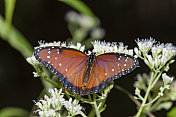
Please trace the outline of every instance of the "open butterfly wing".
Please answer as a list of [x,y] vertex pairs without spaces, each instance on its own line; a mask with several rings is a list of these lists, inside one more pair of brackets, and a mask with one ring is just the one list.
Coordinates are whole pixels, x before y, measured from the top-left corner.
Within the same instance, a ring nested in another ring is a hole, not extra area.
[[58,75],[59,76],[59,80],[63,83],[63,86],[68,88],[73,92],[79,93],[79,95],[82,91],[82,81],[87,68],[87,64],[88,56],[81,52],[75,49],[72,49],[63,47],[59,47],[53,46],[55,47],[47,47],[39,48],[34,51],[34,55],[38,61],[42,63],[52,71]]
[[135,69],[138,64],[138,60],[133,57],[128,55],[117,53],[107,53],[96,57],[93,65],[91,69],[90,70],[90,76],[88,81],[85,87],[83,85],[83,80],[86,73],[88,67],[87,66],[88,56],[80,51],[74,49],[62,47],[55,46],[49,47],[51,46],[47,47],[43,47],[35,49],[34,54],[34,55],[38,61],[42,63],[52,71],[57,74],[64,87],[66,87],[71,90],[71,91],[81,95],[88,95],[92,93],[98,93],[100,89],[104,88],[108,82],[112,80],[120,77],[120,76],[130,72]]
[[137,59],[131,56],[119,53],[109,53],[101,55],[100,55],[96,57],[95,62],[95,63],[92,67],[89,80],[86,86],[86,90],[87,90],[92,93],[96,93],[100,91],[99,90],[105,87],[107,83],[128,73],[129,73],[135,69],[139,63],[138,63]]

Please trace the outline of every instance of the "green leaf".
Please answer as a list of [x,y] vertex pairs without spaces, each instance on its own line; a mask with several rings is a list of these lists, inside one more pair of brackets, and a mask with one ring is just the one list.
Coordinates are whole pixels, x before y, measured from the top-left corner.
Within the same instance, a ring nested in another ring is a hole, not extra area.
[[174,107],[167,113],[167,117],[176,117],[176,106]]
[[95,17],[94,16],[94,15],[90,8],[83,2],[80,0],[59,0],[59,1],[64,3],[70,6],[81,13],[91,16]]
[[0,117],[28,117],[29,113],[25,110],[21,108],[13,107],[6,107],[8,108],[4,108],[0,110]]
[[25,37],[14,27],[12,25],[8,30],[7,32],[8,25],[6,25],[6,24],[3,17],[0,14],[0,37],[4,40],[8,42],[12,47],[20,52],[21,52],[21,53],[25,58],[31,56],[32,56],[33,49],[32,48],[32,47]]

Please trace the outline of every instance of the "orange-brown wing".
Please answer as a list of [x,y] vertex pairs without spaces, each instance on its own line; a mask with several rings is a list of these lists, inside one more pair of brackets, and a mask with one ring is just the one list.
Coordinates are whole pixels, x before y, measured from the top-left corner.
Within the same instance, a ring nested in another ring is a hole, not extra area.
[[39,48],[34,51],[34,55],[38,61],[42,63],[52,71],[55,73],[59,76],[59,80],[62,82],[63,86],[68,88],[69,89],[73,92],[80,93],[80,92],[82,85],[82,81],[85,74],[87,68],[87,64],[88,56],[81,52],[75,49],[60,47],[54,46],[52,47],[45,47]]
[[88,94],[93,93],[98,93],[100,89],[104,88],[107,84],[110,81],[120,77],[125,74],[129,73],[134,70],[137,66],[139,64],[137,59],[131,56],[123,54],[117,53],[109,53],[101,55],[100,55],[96,57],[95,62],[95,63],[92,67],[89,80],[85,88],[85,92]]

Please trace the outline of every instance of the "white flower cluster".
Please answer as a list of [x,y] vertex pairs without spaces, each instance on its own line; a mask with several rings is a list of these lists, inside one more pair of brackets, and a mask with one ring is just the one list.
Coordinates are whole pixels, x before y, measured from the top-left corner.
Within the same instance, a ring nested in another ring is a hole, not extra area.
[[[137,56],[143,59],[144,59],[144,61],[151,69],[155,70],[159,70],[165,66],[165,63],[166,65],[169,60],[170,62],[169,64],[174,62],[174,60],[170,60],[176,55],[176,47],[170,43],[164,44],[163,43],[161,44],[158,42],[157,44],[153,44],[157,42],[152,38],[148,38],[150,39],[138,39],[136,42],[138,46],[138,47],[139,48],[135,47],[134,50]],[[168,68],[168,66],[166,66],[167,68],[165,69],[167,72]],[[151,55],[149,52],[151,49]]]
[[37,61],[34,55],[31,57],[26,58],[27,62],[31,64],[32,65],[34,65]]
[[42,117],[60,117],[61,115],[60,110],[62,109],[63,105],[73,117],[74,116],[78,114],[80,114],[80,112],[82,108],[76,101],[78,100],[75,99],[72,103],[72,98],[68,99],[70,100],[68,101],[64,99],[64,94],[62,93],[62,89],[58,90],[56,88],[54,89],[49,89],[48,91],[50,94],[49,98],[46,94],[44,97],[44,99],[40,99],[35,105],[39,106],[37,107],[39,108],[35,111],[33,112],[38,112],[39,116]]
[[165,72],[164,74],[163,72],[162,77],[164,84],[165,85],[160,87],[160,92],[158,94],[159,96],[163,96],[163,93],[165,89],[170,89],[170,86],[173,80],[173,77],[169,77],[168,74],[167,76]]
[[82,51],[84,51],[85,47],[86,46],[82,46],[81,43],[77,43],[77,45],[75,45],[71,43],[70,42],[67,46],[66,42],[62,42],[60,41],[56,42],[56,41],[48,43],[44,41],[40,40],[42,41],[39,41],[39,46],[35,47],[35,49],[42,47],[53,46],[59,46],[63,47],[76,49]]
[[164,85],[168,85],[169,84],[173,81],[173,77],[169,77],[169,76],[165,74],[167,73],[163,73],[162,76],[164,84]]
[[92,38],[98,39],[102,39],[104,37],[105,33],[104,29],[103,29],[99,27],[98,28],[94,28],[93,31],[92,29],[90,34]]
[[128,46],[123,46],[125,45],[121,42],[120,41],[119,45],[115,42],[109,43],[111,42],[107,42],[103,41],[105,42],[98,41],[94,41],[93,43],[92,41],[93,47],[94,47],[93,52],[97,52],[95,53],[100,54],[111,52],[114,52],[127,54],[133,56],[133,50],[131,49],[128,50],[128,48],[127,50]]
[[96,26],[96,25],[98,21],[99,20],[95,21],[94,21],[92,17],[84,14],[77,14],[79,13],[72,11],[70,11],[66,14],[65,19],[69,22],[71,22],[80,26],[81,27],[86,28],[84,29],[89,29],[95,26]]
[[151,49],[153,45],[156,41],[152,38],[151,37],[148,39],[141,39],[140,41],[139,37],[136,41],[136,42],[138,46],[140,51],[141,50],[143,52],[147,52]]
[[73,11],[70,11],[66,14],[65,18],[67,22],[68,20],[68,26],[70,30],[73,37],[74,38],[85,38],[88,33],[90,33],[90,38],[95,40],[96,39],[102,39],[104,37],[105,33],[104,29],[100,27],[100,21],[94,16],[87,15],[83,14],[79,14],[79,13]]
[[80,110],[83,108],[77,103],[79,102],[75,99],[73,102],[71,97],[69,100],[70,101],[65,101],[64,104],[65,108],[70,112],[72,116],[74,116],[81,113]]

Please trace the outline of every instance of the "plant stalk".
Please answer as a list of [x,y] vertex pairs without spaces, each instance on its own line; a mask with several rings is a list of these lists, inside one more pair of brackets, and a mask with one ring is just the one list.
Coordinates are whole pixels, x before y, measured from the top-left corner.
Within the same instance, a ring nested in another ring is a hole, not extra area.
[[149,93],[151,89],[152,83],[152,81],[154,77],[153,78],[154,72],[152,72],[151,78],[149,84],[148,89],[147,87],[147,92],[146,93],[143,101],[137,113],[136,117],[139,117],[140,116],[143,109],[147,100]]

